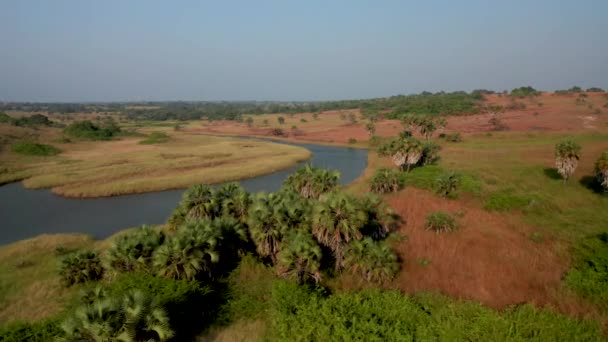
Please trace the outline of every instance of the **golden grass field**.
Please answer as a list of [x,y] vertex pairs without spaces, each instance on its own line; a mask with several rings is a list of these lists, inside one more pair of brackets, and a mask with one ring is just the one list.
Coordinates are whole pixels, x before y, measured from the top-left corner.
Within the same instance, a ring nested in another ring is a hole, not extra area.
[[[283,169],[310,158],[310,152],[303,148],[267,142],[169,131],[165,127],[164,132],[171,136],[168,142],[156,144],[140,144],[142,137],[131,137],[110,141],[81,141],[74,143],[53,143],[64,152],[56,156],[48,157],[26,157],[10,152],[7,147],[0,154],[0,162],[7,167],[0,172],[0,183],[23,179],[24,185],[29,188],[51,188],[54,193],[69,197],[92,197],[107,196],[182,188],[195,184],[205,183],[210,184],[249,178]],[[53,129],[46,129],[50,132],[41,133],[46,139],[38,138],[42,142],[53,141],[52,136],[59,134]],[[153,131],[163,131],[162,127]]]

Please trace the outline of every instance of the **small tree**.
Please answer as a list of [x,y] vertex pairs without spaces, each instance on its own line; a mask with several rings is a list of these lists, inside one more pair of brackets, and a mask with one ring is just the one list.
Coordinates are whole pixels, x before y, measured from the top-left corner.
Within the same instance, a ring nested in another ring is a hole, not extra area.
[[596,163],[595,168],[595,170],[598,181],[604,190],[604,191],[608,191],[608,151],[604,151],[601,156]]
[[442,197],[456,197],[456,192],[460,183],[460,175],[454,172],[446,172],[437,178],[435,185],[435,192]]
[[314,120],[318,120],[319,116],[320,115],[316,112],[315,111],[312,115]]
[[281,116],[280,115],[277,119],[278,123],[282,125],[283,124],[285,123],[285,118]]
[[248,117],[245,121],[247,125],[247,126],[251,128],[253,125],[254,121],[252,117]]
[[401,122],[405,129],[410,131],[417,130],[420,134],[424,136],[426,140],[430,140],[435,131],[443,128],[447,125],[447,121],[443,117],[427,115],[407,115],[402,118]]
[[349,116],[349,122],[352,126],[353,125],[357,123],[357,119],[355,114],[354,113],[350,113]]
[[385,168],[381,168],[376,171],[370,182],[370,191],[377,193],[386,193],[399,191],[403,187],[404,183],[404,179],[401,177],[400,173],[392,169]]
[[374,135],[376,131],[376,127],[373,121],[369,121],[366,125],[365,128],[370,137],[374,136]]
[[556,144],[555,149],[556,166],[559,173],[566,182],[576,170],[580,157],[581,147],[575,142],[571,140],[565,140]]

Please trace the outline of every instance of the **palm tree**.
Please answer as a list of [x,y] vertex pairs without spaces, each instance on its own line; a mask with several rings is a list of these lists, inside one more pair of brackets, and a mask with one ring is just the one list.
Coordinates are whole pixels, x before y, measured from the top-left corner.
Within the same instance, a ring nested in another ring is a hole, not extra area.
[[581,147],[575,142],[571,140],[565,140],[555,145],[555,150],[556,166],[559,173],[566,182],[574,172],[578,165],[578,160],[580,159],[580,155]]
[[608,191],[608,151],[604,151],[601,156],[596,163],[595,167],[595,171],[597,176],[598,181],[605,191]]
[[401,176],[400,173],[394,170],[386,168],[379,168],[375,173],[370,182],[370,191],[381,194],[386,193],[399,191],[404,185],[404,180]]
[[399,136],[388,141],[379,147],[378,152],[380,156],[390,156],[394,164],[402,170],[406,170],[409,172],[411,166],[416,165],[423,155],[423,144],[418,139],[411,137]]
[[361,274],[366,281],[381,283],[385,283],[393,279],[399,269],[398,259],[395,253],[386,243],[373,241],[370,237],[359,241],[353,241],[349,243],[345,255],[345,267],[352,272]]
[[328,247],[333,251],[336,262],[336,270],[342,267],[344,249],[347,243],[352,240],[357,240],[363,237],[361,230],[364,226],[368,218],[366,213],[357,199],[349,195],[342,193],[331,193],[326,198],[321,201],[317,202],[313,208],[312,219],[312,232],[319,242]]
[[101,279],[104,270],[100,259],[96,252],[84,250],[85,251],[78,251],[67,255],[60,261],[59,274],[63,282],[66,286],[70,286],[74,284]]
[[171,230],[175,230],[185,222],[188,211],[182,203],[180,203],[173,211],[167,222],[167,224]]
[[249,193],[239,185],[235,183],[229,183],[219,187],[216,192],[216,196],[222,207],[222,214],[225,216],[231,216],[236,218],[242,222],[245,222],[248,210],[251,203],[251,199]]
[[300,284],[312,280],[318,283],[321,279],[321,274],[320,272],[322,253],[321,249],[311,234],[302,229],[295,233],[286,241],[283,249],[279,252],[278,256],[277,273],[282,277],[295,280]]
[[218,203],[216,198],[215,198],[213,189],[208,185],[202,184],[194,185],[187,189],[183,196],[180,206],[182,206],[186,212],[186,219],[190,219],[213,218],[218,216],[221,212],[221,203]]
[[65,320],[61,325],[64,335],[57,341],[89,341],[93,342],[100,341],[122,341],[126,342],[147,341],[166,341],[175,335],[169,325],[169,319],[163,308],[154,300],[140,291],[130,291],[123,297],[109,297],[102,291],[97,291],[98,295],[91,303],[84,303],[75,309],[74,313]]
[[340,173],[337,171],[330,171],[326,169],[315,167],[308,163],[307,165],[299,169],[288,177],[284,183],[285,188],[290,189],[298,193],[305,198],[312,198],[317,199],[324,193],[337,189],[340,177]]
[[219,260],[219,254],[216,249],[218,242],[217,236],[212,234],[211,230],[201,229],[195,225],[200,224],[194,221],[179,229],[177,234],[169,239],[154,253],[153,262],[154,267],[159,275],[174,279],[186,279],[191,280],[196,278],[205,271],[210,277],[215,265]]
[[250,209],[247,222],[249,226],[251,237],[256,246],[258,254],[263,257],[270,257],[273,262],[276,262],[276,256],[279,251],[279,246],[288,227],[284,217],[282,201],[284,200],[279,193],[272,193],[268,194],[260,193],[255,198]]
[[141,270],[148,270],[151,265],[153,252],[165,241],[165,236],[162,231],[158,231],[151,227],[144,225],[134,231],[119,237],[113,241],[112,245],[108,250],[103,259],[105,267],[115,275],[120,273]]
[[368,193],[361,201],[361,205],[367,216],[367,221],[361,231],[366,236],[368,236],[375,240],[383,239],[387,237],[389,233],[395,230],[401,222],[401,218],[379,197]]

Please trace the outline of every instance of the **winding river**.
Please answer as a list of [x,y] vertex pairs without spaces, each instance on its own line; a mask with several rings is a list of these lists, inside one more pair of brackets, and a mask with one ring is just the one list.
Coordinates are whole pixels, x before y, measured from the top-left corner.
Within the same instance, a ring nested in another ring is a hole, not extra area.
[[[74,199],[57,196],[49,190],[32,190],[24,188],[20,182],[0,186],[0,245],[46,233],[84,233],[98,239],[106,238],[120,230],[145,224],[159,224],[164,223],[179,201],[184,189],[92,199]],[[307,148],[313,153],[311,160],[307,161],[316,166],[340,171],[342,184],[347,184],[359,177],[367,165],[367,150],[322,145],[279,142]],[[293,167],[270,174],[240,181],[239,183],[250,192],[272,192],[278,189],[286,177],[307,162],[303,162]]]

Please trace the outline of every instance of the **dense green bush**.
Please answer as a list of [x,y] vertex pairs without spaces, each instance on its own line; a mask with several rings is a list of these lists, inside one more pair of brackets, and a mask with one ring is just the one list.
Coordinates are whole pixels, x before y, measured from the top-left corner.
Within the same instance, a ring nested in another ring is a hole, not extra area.
[[575,249],[575,260],[572,268],[566,277],[566,281],[569,286],[574,289],[584,297],[589,299],[600,306],[604,311],[608,311],[608,233],[604,233],[584,239]]
[[48,126],[52,126],[53,122],[49,120],[47,116],[39,114],[35,114],[31,116],[17,118],[12,120],[12,124],[16,126],[27,127]]
[[270,315],[271,327],[267,331],[269,340],[280,341],[522,341],[526,340],[549,341],[600,341],[604,340],[600,327],[595,321],[580,321],[526,305],[515,307],[500,313],[473,302],[462,302],[435,295],[404,296],[395,291],[368,290],[356,293],[344,293],[327,296],[322,291],[280,282],[273,288]]
[[64,130],[65,134],[72,137],[77,138],[92,140],[108,140],[121,131],[117,126],[113,125],[106,127],[100,127],[94,124],[90,121],[84,121],[76,121],[67,126]]
[[0,327],[0,341],[7,342],[21,342],[25,341],[30,342],[46,342],[55,340],[55,338],[61,334],[61,331],[59,318],[56,317],[32,323],[22,322],[16,322]]
[[140,141],[139,144],[155,144],[168,142],[170,138],[166,133],[162,132],[156,132],[156,131],[150,133],[147,138]]
[[63,282],[66,286],[70,286],[74,284],[97,280],[101,279],[104,271],[99,257],[96,252],[84,250],[71,253],[63,257],[60,262],[59,270],[59,274]]
[[370,181],[370,191],[373,192],[382,194],[383,193],[396,192],[403,188],[404,184],[404,179],[402,175],[399,171],[391,169],[385,168],[381,168],[376,171],[374,175]]
[[427,215],[425,225],[426,229],[434,231],[438,233],[445,232],[450,232],[455,230],[458,228],[458,224],[456,220],[452,215],[439,211],[433,212]]
[[357,139],[353,138],[349,138],[348,141],[349,144],[355,144],[357,143]]
[[443,197],[453,198],[457,197],[457,191],[460,184],[461,177],[458,173],[447,171],[449,172],[445,172],[438,177],[435,184],[435,193]]
[[459,132],[456,132],[451,134],[446,134],[444,137],[445,140],[449,142],[461,142],[464,140]]
[[13,118],[6,114],[7,113],[1,112],[0,113],[0,123],[11,123],[13,119]]
[[510,95],[513,97],[520,98],[537,96],[541,93],[532,87],[528,86],[521,86],[523,87],[516,88],[512,90],[511,89]]
[[127,233],[114,239],[111,246],[107,251],[103,257],[104,265],[107,270],[115,275],[127,272],[138,271],[151,271],[151,266],[153,253],[165,241],[165,236],[163,232],[147,226],[143,226],[133,231]]
[[62,151],[52,145],[42,144],[27,141],[15,142],[11,147],[11,150],[16,153],[33,156],[51,156],[59,154]]

